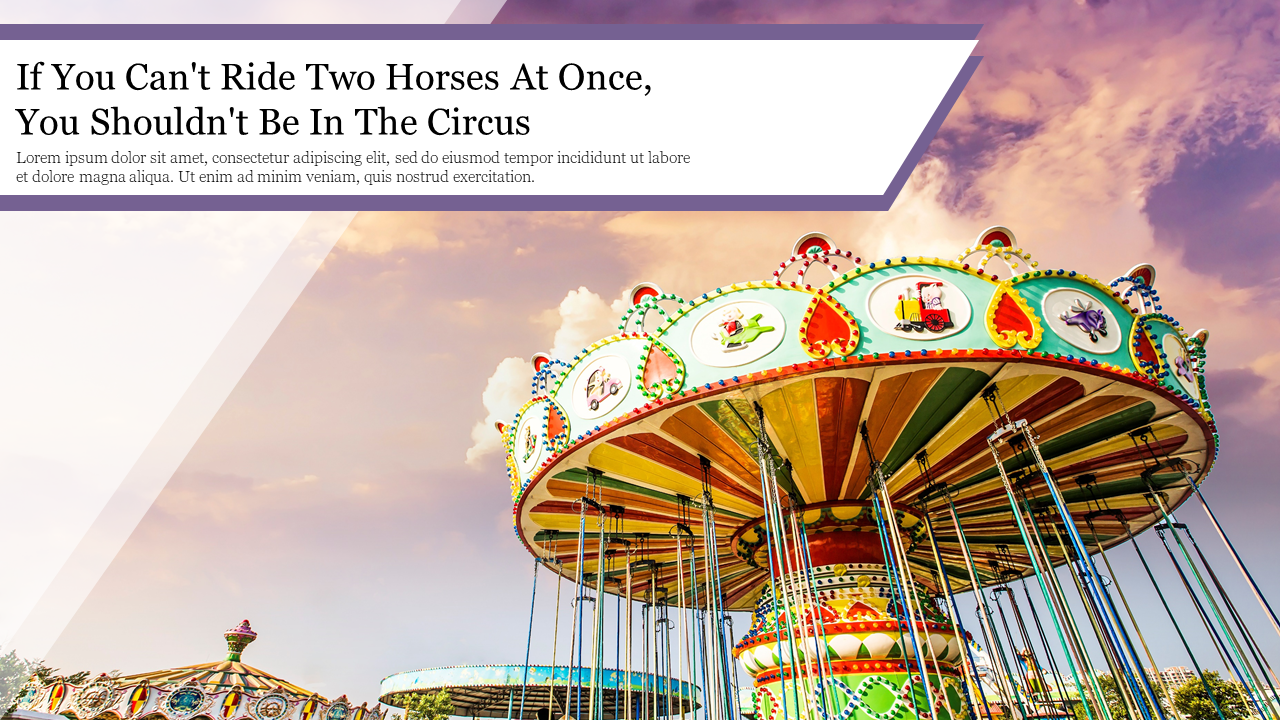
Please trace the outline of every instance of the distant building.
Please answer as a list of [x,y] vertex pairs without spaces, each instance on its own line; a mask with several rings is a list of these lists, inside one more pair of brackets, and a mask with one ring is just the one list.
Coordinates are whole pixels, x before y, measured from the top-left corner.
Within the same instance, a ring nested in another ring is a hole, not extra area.
[[1160,673],[1164,681],[1172,690],[1191,680],[1196,679],[1195,673],[1186,667],[1183,666],[1167,667]]

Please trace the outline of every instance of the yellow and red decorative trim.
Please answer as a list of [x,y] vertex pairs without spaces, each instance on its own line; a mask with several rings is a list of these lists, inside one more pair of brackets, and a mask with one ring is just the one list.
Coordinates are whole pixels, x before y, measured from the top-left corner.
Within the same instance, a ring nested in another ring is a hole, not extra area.
[[[876,673],[908,673],[909,669],[906,661],[889,659],[881,660],[829,661],[830,671],[833,675],[860,675]],[[792,676],[790,664],[781,668],[773,669],[754,677],[754,685],[758,687],[783,679],[790,680]],[[949,677],[958,677],[961,672],[957,669],[945,666],[940,668],[930,668],[931,675],[941,669],[942,675]]]
[[806,352],[811,357],[817,359],[826,357],[833,352],[841,356],[851,355],[856,349],[860,341],[860,331],[857,321],[845,307],[822,290],[817,290],[807,308],[799,330],[799,339]]
[[1019,345],[1029,351],[1039,345],[1043,336],[1043,328],[1038,316],[1017,290],[1016,291],[1007,280],[997,287],[986,311],[986,327],[990,336],[999,347],[1007,349]]
[[548,399],[547,428],[546,434],[548,443],[548,448],[554,453],[560,452],[569,444],[571,427],[567,415],[555,400]]
[[129,697],[127,707],[127,712],[129,717],[133,717],[143,710],[149,700],[150,692],[149,682],[144,680],[132,690]]
[[243,687],[235,687],[223,697],[220,709],[220,716],[226,720],[230,720],[235,714],[244,695]]
[[646,340],[642,358],[637,368],[637,378],[642,394],[648,399],[668,399],[683,388],[686,376],[686,370],[684,360],[665,344],[650,335]]
[[1130,357],[1134,365],[1139,371],[1150,377],[1155,378],[1165,369],[1165,364],[1160,357],[1155,345],[1156,339],[1148,327],[1148,320],[1160,320],[1162,316],[1154,315],[1144,315],[1137,318],[1131,328],[1128,343]]

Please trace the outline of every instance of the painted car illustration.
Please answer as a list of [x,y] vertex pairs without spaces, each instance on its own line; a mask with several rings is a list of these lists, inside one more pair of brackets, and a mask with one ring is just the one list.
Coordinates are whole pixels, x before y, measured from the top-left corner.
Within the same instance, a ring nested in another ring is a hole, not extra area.
[[592,372],[589,376],[586,387],[587,402],[590,409],[594,411],[598,409],[601,402],[618,393],[621,388],[621,382],[611,377],[605,368],[601,367]]
[[950,311],[944,307],[942,296],[943,283],[935,281],[922,281],[915,284],[916,298],[912,298],[912,290],[909,286],[904,293],[899,296],[894,311],[899,323],[895,326],[896,330],[908,332],[923,332],[927,330],[936,333],[954,326]]
[[1107,328],[1106,317],[1101,309],[1092,309],[1092,301],[1082,301],[1077,298],[1068,310],[1060,314],[1058,318],[1070,326],[1076,326],[1089,336],[1091,341],[1097,343],[1100,337],[1107,337]]
[[773,326],[762,326],[758,323],[763,316],[760,312],[743,323],[743,312],[738,307],[730,307],[725,309],[717,326],[719,330],[718,335],[719,341],[725,352],[737,350],[747,346],[763,334],[775,330]]

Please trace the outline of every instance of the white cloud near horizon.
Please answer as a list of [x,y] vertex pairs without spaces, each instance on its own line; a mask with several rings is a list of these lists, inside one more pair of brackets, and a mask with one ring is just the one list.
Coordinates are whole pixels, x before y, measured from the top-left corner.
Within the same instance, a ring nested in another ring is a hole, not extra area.
[[[625,300],[621,298],[609,303],[584,286],[568,292],[557,308],[548,309],[533,318],[534,322],[554,329],[552,345],[548,353],[552,358],[566,361],[593,342],[614,333],[618,320],[625,309]],[[494,423],[510,423],[520,407],[532,397],[531,388],[533,369],[529,360],[513,357],[502,359],[488,380],[481,400],[487,413],[485,419],[475,424],[471,433],[472,445],[466,452],[466,462],[475,468],[486,455],[502,450],[501,439]]]

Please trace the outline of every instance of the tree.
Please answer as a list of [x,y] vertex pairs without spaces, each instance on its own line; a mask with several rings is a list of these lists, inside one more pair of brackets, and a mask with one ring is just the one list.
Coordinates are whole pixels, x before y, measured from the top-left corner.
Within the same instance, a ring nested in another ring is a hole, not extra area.
[[81,685],[89,676],[89,671],[82,671],[64,676],[58,675],[59,670],[47,666],[42,661],[19,658],[14,650],[4,655],[0,655],[0,711],[11,712],[17,707],[17,697],[23,685],[32,678],[41,685],[47,685],[59,681],[72,685]]
[[1242,687],[1236,682],[1222,680],[1217,672],[1207,670],[1204,674],[1204,682],[1197,678],[1188,681],[1174,690],[1174,706],[1189,720],[1217,720],[1218,716],[1204,686],[1207,684],[1222,713],[1224,720],[1234,720],[1248,717],[1251,713],[1251,709]]
[[0,656],[0,709],[9,712],[16,708],[16,699],[21,688],[41,664],[36,661],[26,660],[17,656],[15,650]]
[[43,685],[47,685],[56,681],[60,681],[70,685],[82,685],[89,677],[89,671],[81,671],[68,675],[57,675],[59,669],[47,667],[43,662],[39,662],[38,666],[32,674],[36,681]]
[[[1115,678],[1109,674],[1101,674],[1096,678],[1101,689],[1110,713],[1113,718],[1126,718],[1130,716],[1127,704],[1120,692],[1120,688]],[[1163,706],[1167,706],[1167,702],[1162,688],[1159,683],[1148,681],[1151,691],[1155,693],[1156,701]],[[1143,692],[1144,688],[1140,684],[1138,691],[1138,701],[1142,703],[1151,717],[1159,717],[1158,713],[1153,712],[1146,700]]]
[[1174,690],[1174,703],[1176,708],[1190,720],[1217,720],[1218,715],[1204,686],[1207,683],[1225,719],[1234,720],[1252,715],[1251,707],[1243,688],[1238,682],[1222,680],[1217,672],[1209,671],[1204,674],[1205,684],[1198,679],[1190,680]]
[[408,720],[442,720],[452,715],[455,709],[447,690],[442,689],[435,693],[414,693],[406,697],[402,706]]

